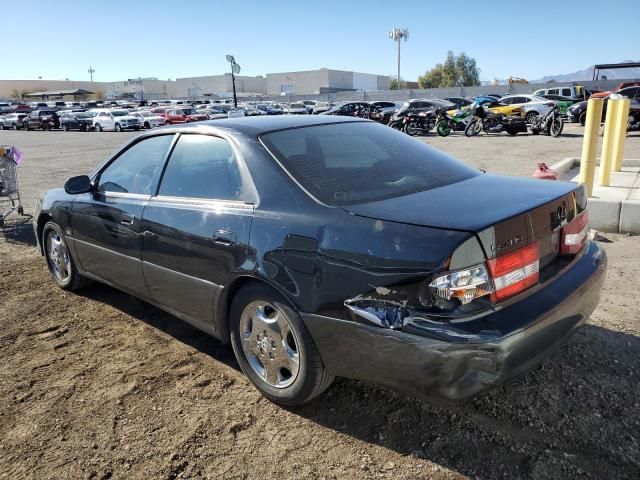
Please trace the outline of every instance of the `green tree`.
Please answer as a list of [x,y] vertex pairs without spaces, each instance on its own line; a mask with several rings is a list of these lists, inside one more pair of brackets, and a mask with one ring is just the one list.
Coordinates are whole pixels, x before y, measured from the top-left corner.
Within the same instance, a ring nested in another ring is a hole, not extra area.
[[437,64],[423,75],[418,77],[418,82],[421,88],[434,88],[464,86],[475,86],[480,85],[480,70],[477,66],[475,59],[468,56],[463,52],[456,56],[452,51],[448,51],[447,56],[444,63]]
[[400,77],[400,82],[398,82],[397,77],[393,76],[390,81],[390,88],[391,90],[395,90],[399,89],[406,88],[406,84],[404,80]]

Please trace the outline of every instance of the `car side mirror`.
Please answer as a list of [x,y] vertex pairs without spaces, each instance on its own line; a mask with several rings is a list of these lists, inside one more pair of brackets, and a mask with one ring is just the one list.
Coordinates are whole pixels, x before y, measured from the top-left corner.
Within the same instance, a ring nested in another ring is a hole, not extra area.
[[64,185],[65,192],[69,194],[74,195],[90,192],[93,189],[90,178],[86,175],[81,175],[79,176],[75,176],[67,179]]

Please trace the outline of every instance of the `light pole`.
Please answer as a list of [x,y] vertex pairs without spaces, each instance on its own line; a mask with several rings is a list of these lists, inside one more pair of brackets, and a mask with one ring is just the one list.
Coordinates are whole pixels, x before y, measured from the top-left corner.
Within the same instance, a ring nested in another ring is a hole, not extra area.
[[95,69],[94,69],[90,66],[88,70],[88,73],[90,73],[90,77],[92,83],[93,81],[93,73],[95,73]]
[[388,32],[389,38],[397,42],[397,81],[398,89],[400,89],[400,44],[401,40],[407,41],[409,34],[408,29],[404,28],[403,29],[394,27],[393,30]]
[[235,74],[238,74],[240,71],[240,65],[236,63],[234,58],[233,55],[226,55],[226,59],[230,62],[231,66],[232,82],[233,90],[234,104],[234,108],[237,108],[237,101],[235,81]]

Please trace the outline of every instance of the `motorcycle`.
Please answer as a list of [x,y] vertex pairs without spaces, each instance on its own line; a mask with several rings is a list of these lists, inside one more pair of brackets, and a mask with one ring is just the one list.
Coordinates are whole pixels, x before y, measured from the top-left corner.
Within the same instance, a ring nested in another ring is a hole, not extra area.
[[436,119],[435,113],[433,109],[428,109],[428,110],[409,112],[404,118],[404,122],[403,131],[407,134],[411,136],[424,135],[430,131],[435,127]]
[[435,123],[436,131],[439,136],[445,137],[451,134],[452,131],[464,131],[470,120],[470,115],[469,111],[457,110],[453,116],[450,116],[445,109],[439,109],[436,113],[436,125]]
[[483,131],[488,134],[493,133],[499,133],[506,132],[510,135],[516,135],[521,132],[527,132],[527,127],[525,121],[518,117],[505,115],[488,111],[480,106],[476,106],[473,110],[474,117],[465,128],[465,135],[469,137],[477,135]]
[[536,136],[540,133],[544,133],[557,138],[562,132],[564,123],[558,105],[554,103],[551,109],[546,114],[537,116],[531,124],[531,133]]

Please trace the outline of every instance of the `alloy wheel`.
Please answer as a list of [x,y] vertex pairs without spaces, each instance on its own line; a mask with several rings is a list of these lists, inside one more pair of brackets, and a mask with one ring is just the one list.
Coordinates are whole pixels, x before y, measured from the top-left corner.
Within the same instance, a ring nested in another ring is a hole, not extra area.
[[288,319],[285,313],[269,302],[259,300],[249,303],[244,309],[240,317],[240,339],[243,352],[251,369],[269,386],[277,388],[286,388],[295,382],[300,370],[299,343]]
[[68,250],[65,242],[58,232],[50,230],[47,237],[48,259],[52,272],[59,281],[63,283],[67,281],[71,273],[71,262]]

